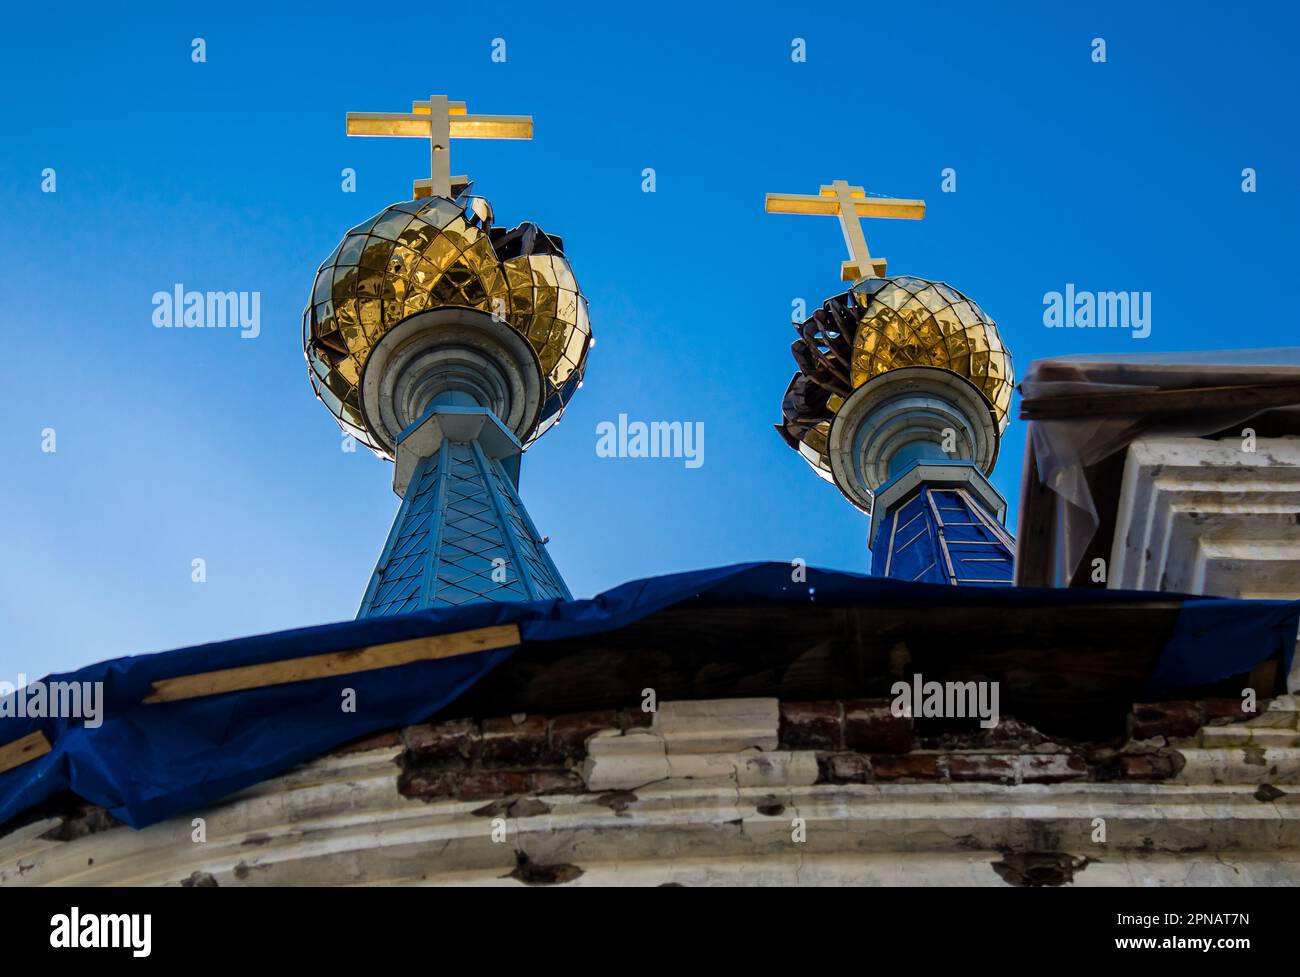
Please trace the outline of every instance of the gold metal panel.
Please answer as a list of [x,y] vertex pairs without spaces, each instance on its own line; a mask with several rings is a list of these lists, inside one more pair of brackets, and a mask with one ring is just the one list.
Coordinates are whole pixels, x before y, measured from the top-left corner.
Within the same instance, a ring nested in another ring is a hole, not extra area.
[[554,253],[532,253],[501,260],[489,236],[491,208],[483,198],[463,197],[456,202],[437,197],[395,204],[350,231],[319,271],[304,319],[304,345],[314,388],[343,429],[377,451],[378,440],[362,429],[358,385],[371,351],[389,330],[412,314],[444,306],[463,306],[493,313],[503,309],[507,322],[534,347],[542,367],[546,410],[530,442],[558,418],[584,370],[591,334],[587,307],[567,259]]
[[359,263],[360,256],[367,236],[361,234],[347,236],[338,250],[337,265],[342,266],[355,265]]
[[401,210],[390,208],[382,219],[377,221],[372,229],[371,235],[392,241],[399,241],[401,232],[412,222],[412,216]]
[[[867,281],[854,288],[856,304],[863,310],[853,344],[851,384],[854,389],[881,372],[911,366],[934,366],[952,370],[972,382],[988,399],[1000,430],[1005,428],[1013,380],[1010,369],[1010,359],[994,323],[986,318],[977,305],[946,284],[908,277],[884,281]],[[937,307],[940,298],[946,305]],[[888,354],[881,342],[888,344]]]
[[[892,278],[870,278],[857,283],[849,293],[827,302],[826,308],[799,326],[801,338],[795,345],[801,357],[811,357],[810,374],[797,373],[787,394],[784,433],[819,474],[826,478],[830,469],[826,443],[830,421],[850,392],[878,375],[909,366],[931,366],[949,370],[970,381],[984,395],[1000,431],[1006,427],[1014,382],[1011,357],[995,325],[975,303],[947,284],[907,276]],[[847,355],[848,371],[842,368]]]

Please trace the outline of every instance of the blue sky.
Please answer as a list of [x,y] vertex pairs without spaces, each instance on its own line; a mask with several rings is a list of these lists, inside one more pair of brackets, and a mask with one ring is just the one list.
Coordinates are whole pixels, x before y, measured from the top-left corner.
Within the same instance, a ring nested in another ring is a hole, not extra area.
[[[705,5],[460,5],[451,27],[413,7],[386,14],[362,4],[25,6],[8,14],[0,54],[6,136],[0,144],[0,322],[8,355],[0,508],[0,680],[74,667],[104,658],[352,617],[396,510],[389,465],[364,452],[344,453],[333,421],[308,391],[299,322],[315,269],[349,227],[409,193],[412,179],[428,175],[424,142],[344,138],[345,111],[399,111],[434,92],[468,101],[471,112],[534,115],[533,142],[457,141],[451,169],[472,175],[504,224],[530,219],[563,236],[597,332],[584,390],[525,460],[522,493],[576,595],[585,596],[640,576],[763,558],[865,570],[867,522],[787,448],[772,430],[790,374],[791,300],[816,304],[837,290],[843,244],[833,219],[764,215],[764,192],[811,192],[836,177],[930,205],[924,222],[869,221],[868,239],[894,272],[950,281],[996,318],[1019,369],[1040,356],[1296,344],[1292,280],[1296,257],[1295,12],[1282,4],[1229,12],[1211,3],[1165,4],[916,4],[875,6],[868,15],[785,3],[745,5],[743,14]],[[249,341],[228,330],[155,330],[150,296],[180,281],[188,288],[261,292],[261,336]],[[1046,330],[1043,295],[1072,281],[1081,289],[1151,291],[1153,330],[1142,342],[1119,330]],[[706,462],[597,458],[595,427],[617,417],[704,422]],[[1023,426],[1012,421],[994,482],[1015,505],[1023,448]],[[1258,193],[1241,193],[1242,168],[1257,168]],[[957,193],[939,192],[944,167],[957,170]],[[340,192],[342,168],[357,169],[357,192]],[[791,62],[792,38],[806,39],[807,63]],[[192,38],[206,40],[207,63],[190,61]],[[57,170],[57,193],[40,192],[44,168]],[[1107,41],[1107,63],[1090,60],[1092,38]],[[657,193],[642,193],[642,168],[656,169]],[[207,561],[207,583],[190,581],[194,558]],[[41,452],[43,429],[56,430],[57,452]],[[506,63],[490,60],[495,37],[506,39]]]

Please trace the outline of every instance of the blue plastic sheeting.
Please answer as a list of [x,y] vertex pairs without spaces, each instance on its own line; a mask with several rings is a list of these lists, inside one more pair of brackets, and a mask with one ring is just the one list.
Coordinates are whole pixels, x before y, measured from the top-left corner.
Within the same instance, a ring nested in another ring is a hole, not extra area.
[[[699,608],[760,603],[793,605],[790,613],[816,613],[818,605],[1004,606],[1009,614],[1019,607],[1153,600],[1151,593],[936,586],[809,569],[806,583],[792,583],[789,563],[762,563],[703,570],[630,582],[590,600],[506,604],[484,603],[344,622],[113,660],[45,680],[105,683],[102,725],[93,729],[71,719],[0,718],[0,746],[41,729],[53,744],[52,752],[0,775],[0,824],[67,789],[137,828],[206,805],[362,736],[428,719],[518,649],[512,648],[177,702],[141,705],[154,680],[516,622],[525,644],[613,631],[665,608],[686,605]],[[1153,697],[1168,689],[1205,684],[1246,671],[1283,649],[1289,669],[1300,615],[1300,602],[1229,600],[1159,595],[1160,599],[1183,600],[1174,632],[1162,654],[1149,691]],[[341,711],[343,689],[355,690],[356,712]]]

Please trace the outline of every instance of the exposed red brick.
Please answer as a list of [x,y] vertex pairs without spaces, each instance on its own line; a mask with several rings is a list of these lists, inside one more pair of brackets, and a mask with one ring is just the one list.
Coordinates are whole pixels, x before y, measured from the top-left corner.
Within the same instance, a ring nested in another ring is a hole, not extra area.
[[469,759],[478,740],[477,725],[471,720],[463,719],[434,724],[422,724],[405,728],[402,733],[411,761],[444,765],[455,764]]
[[1256,714],[1244,712],[1242,708],[1243,698],[1217,698],[1203,700],[1202,705],[1206,720],[1229,718],[1234,720],[1251,718]]
[[385,748],[396,748],[402,745],[401,733],[397,730],[389,730],[357,740],[334,751],[334,755],[341,756]]
[[875,780],[886,781],[911,779],[922,780],[938,780],[939,774],[936,755],[914,753],[902,756],[884,755],[871,757],[871,769]]
[[452,777],[444,773],[431,773],[420,771],[403,773],[398,780],[398,792],[409,798],[429,799],[455,796],[456,786]]
[[603,729],[621,729],[617,711],[607,710],[605,711],[580,713],[559,716],[551,722],[551,747],[554,752],[567,757],[576,757],[585,754],[586,739]]
[[1160,735],[1171,737],[1190,737],[1205,723],[1205,714],[1199,702],[1175,701],[1161,703],[1135,704],[1128,718],[1128,734],[1130,739],[1147,739]]
[[864,783],[870,779],[870,768],[866,757],[856,754],[837,754],[830,757],[827,771],[830,781],[837,783]]
[[532,786],[531,775],[526,773],[498,771],[473,773],[465,775],[461,783],[459,795],[462,800],[477,800],[508,795],[528,793]]
[[841,708],[839,702],[829,701],[780,704],[780,740],[783,747],[790,749],[833,750],[842,749]]
[[950,778],[956,782],[995,782],[1010,783],[1015,781],[1015,756],[988,754],[954,754],[947,757],[947,765]]
[[1090,769],[1081,758],[1071,754],[1025,754],[1020,757],[1021,767],[1021,782],[1026,783],[1055,783],[1087,779]]
[[513,766],[523,766],[539,762],[547,753],[547,721],[544,716],[531,716],[495,718],[483,720],[480,756],[483,763]]
[[844,717],[844,749],[867,753],[902,754],[910,752],[914,744],[912,721],[910,717],[895,717],[890,710],[890,699],[876,700],[852,700],[843,703]]
[[581,792],[585,790],[585,785],[580,775],[574,771],[566,770],[546,770],[530,773],[531,791],[538,793],[566,793]]
[[1143,781],[1163,780],[1172,774],[1172,762],[1166,758],[1154,755],[1122,755],[1117,758],[1115,765],[1112,769],[1118,771],[1120,776],[1125,779]]

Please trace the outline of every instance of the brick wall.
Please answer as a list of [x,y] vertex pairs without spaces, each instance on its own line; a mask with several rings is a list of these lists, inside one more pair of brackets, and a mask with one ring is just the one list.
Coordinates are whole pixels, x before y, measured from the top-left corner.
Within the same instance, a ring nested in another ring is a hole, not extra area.
[[[1081,781],[1157,781],[1177,775],[1181,761],[1170,740],[1194,735],[1202,725],[1245,718],[1236,699],[1136,704],[1128,719],[1129,738],[1125,742],[1095,743],[1052,741],[1032,727],[1005,716],[995,729],[982,730],[972,721],[969,728],[892,715],[888,699],[780,703],[780,749],[816,752],[820,783],[885,783],[935,781],[958,783],[1047,784]],[[554,716],[526,715],[419,725],[348,747],[348,751],[401,743],[399,790],[411,798],[477,800],[516,794],[581,792],[586,789],[578,770],[586,754],[586,741],[598,731],[651,726],[652,715],[630,708]]]

